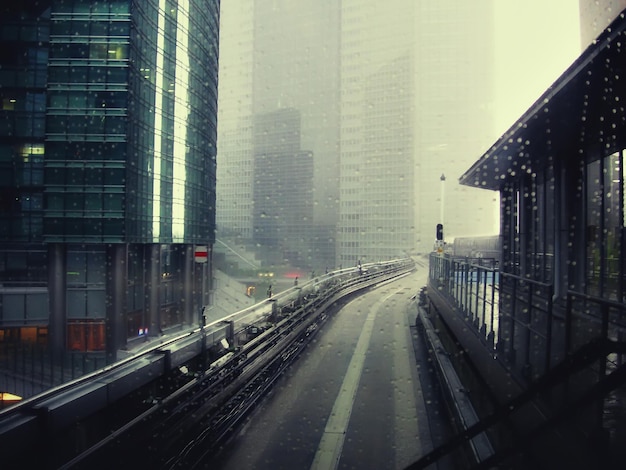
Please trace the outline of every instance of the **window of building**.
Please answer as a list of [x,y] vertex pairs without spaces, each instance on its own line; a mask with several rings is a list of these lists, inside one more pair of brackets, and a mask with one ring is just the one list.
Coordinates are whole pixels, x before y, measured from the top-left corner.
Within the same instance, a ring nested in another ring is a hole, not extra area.
[[624,282],[620,274],[624,256],[623,250],[624,222],[624,199],[623,195],[624,181],[623,173],[624,157],[624,150],[587,164],[585,177],[587,202],[585,216],[586,220],[585,241],[585,278],[586,282],[585,291],[590,294],[610,298],[616,300],[622,300],[624,293]]

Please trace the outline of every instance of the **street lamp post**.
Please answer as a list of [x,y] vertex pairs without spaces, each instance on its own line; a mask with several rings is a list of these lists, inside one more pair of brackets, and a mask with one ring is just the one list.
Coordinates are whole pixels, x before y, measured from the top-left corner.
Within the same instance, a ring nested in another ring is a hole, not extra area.
[[445,228],[444,221],[444,209],[445,183],[446,178],[443,172],[440,178],[441,184],[441,194],[440,215],[440,222]]

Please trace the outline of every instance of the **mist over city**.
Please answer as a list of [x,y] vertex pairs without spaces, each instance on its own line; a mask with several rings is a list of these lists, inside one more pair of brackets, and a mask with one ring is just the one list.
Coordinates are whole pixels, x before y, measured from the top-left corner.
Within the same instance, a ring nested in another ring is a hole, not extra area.
[[577,2],[480,2],[397,2],[277,1],[231,1],[222,5],[221,16],[217,191],[217,238],[267,265],[289,264],[307,270],[386,259],[432,250],[436,224],[444,223],[446,237],[492,235],[499,230],[499,195],[458,185],[458,178],[579,54]]
[[626,456],[626,73],[626,0],[24,0],[0,4],[0,457],[2,468],[315,469],[469,470],[474,469],[622,469]]

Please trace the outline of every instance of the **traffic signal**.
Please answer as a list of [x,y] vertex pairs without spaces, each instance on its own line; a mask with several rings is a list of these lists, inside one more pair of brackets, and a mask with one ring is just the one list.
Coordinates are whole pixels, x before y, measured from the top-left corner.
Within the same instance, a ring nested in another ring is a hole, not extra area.
[[439,223],[436,227],[436,239],[440,241],[443,240],[443,224]]

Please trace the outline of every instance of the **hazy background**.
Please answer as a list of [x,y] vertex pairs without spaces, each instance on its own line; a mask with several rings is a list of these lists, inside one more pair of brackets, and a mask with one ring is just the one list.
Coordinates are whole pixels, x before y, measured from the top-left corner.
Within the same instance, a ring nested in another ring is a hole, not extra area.
[[[499,194],[458,185],[457,180],[581,53],[578,0],[477,0],[469,3],[456,0],[391,0],[383,5],[373,0],[315,1],[275,0],[227,0],[221,7],[217,206],[217,251],[224,242],[258,264],[289,264],[309,268],[355,264],[360,258],[370,261],[432,250],[436,223],[444,221],[446,238],[494,234],[499,231]],[[313,201],[310,210],[284,193],[290,173],[279,169],[286,158],[294,158],[293,170],[302,181],[311,180]],[[268,115],[283,120],[268,127]],[[315,163],[297,163],[306,155]],[[266,183],[276,177],[276,190]],[[291,227],[301,220],[300,230]]]

